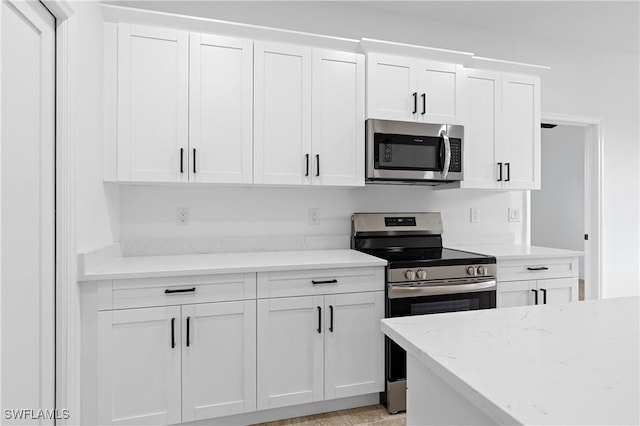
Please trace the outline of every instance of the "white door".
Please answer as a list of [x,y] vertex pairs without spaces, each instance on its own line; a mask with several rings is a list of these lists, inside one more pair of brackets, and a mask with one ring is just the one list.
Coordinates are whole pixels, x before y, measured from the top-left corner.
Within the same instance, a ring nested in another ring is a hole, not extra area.
[[312,141],[313,155],[312,180],[313,184],[355,186],[364,184],[364,56],[357,54],[316,49],[313,53],[313,72]]
[[[496,303],[498,308],[505,307],[523,306],[534,305],[535,293],[533,290],[537,290],[536,280],[525,280],[521,281],[498,281]],[[540,304],[542,299],[539,299]]]
[[255,41],[254,46],[254,183],[263,184],[311,184],[311,48],[300,46]]
[[564,278],[562,279],[556,279],[538,280],[537,282],[539,293],[539,304],[548,303],[574,302],[578,300],[578,278]]
[[230,302],[189,305],[182,307],[182,356],[183,363],[182,376],[182,421],[184,422],[236,414],[256,410],[256,301],[237,301]]
[[502,79],[502,158],[505,169],[505,187],[513,189],[540,189],[540,77],[504,73]]
[[[2,409],[54,409],[54,309],[55,271],[54,267],[55,121],[55,18],[38,2],[10,1],[2,0],[0,8],[0,76],[1,107],[0,188],[1,201],[0,316],[2,344],[0,384],[2,398],[0,405]],[[53,424],[53,421],[43,419],[31,422],[18,421],[25,424]],[[16,419],[6,419],[6,423],[17,423]]]
[[188,151],[189,41],[187,32],[168,29],[126,24],[118,24],[118,97],[117,102],[118,180],[175,182],[188,180]]
[[500,73],[494,72],[468,69],[467,73],[466,86],[466,123],[464,129],[464,180],[462,184],[464,188],[502,188],[500,165],[502,128],[501,130],[501,86]]
[[258,340],[257,345],[257,409],[259,410],[313,402],[323,400],[323,340],[325,332],[322,325],[324,301],[323,296],[309,296],[258,300],[257,307]]
[[339,398],[384,391],[384,341],[379,322],[384,316],[384,292],[366,292],[361,293],[330,295],[325,296],[325,399]]
[[181,345],[180,306],[175,306],[109,311],[98,312],[98,424],[142,425],[177,423],[181,421]]
[[463,123],[464,93],[464,74],[462,66],[451,64],[435,62],[424,60],[418,60],[418,109],[417,116],[419,121],[430,123],[455,124]]
[[199,182],[234,183],[252,183],[253,173],[252,167],[253,161],[253,41],[194,33],[190,33],[190,59],[189,158],[189,180]]
[[367,55],[367,118],[408,121],[416,121],[418,116],[417,62],[416,58],[403,57],[371,53]]

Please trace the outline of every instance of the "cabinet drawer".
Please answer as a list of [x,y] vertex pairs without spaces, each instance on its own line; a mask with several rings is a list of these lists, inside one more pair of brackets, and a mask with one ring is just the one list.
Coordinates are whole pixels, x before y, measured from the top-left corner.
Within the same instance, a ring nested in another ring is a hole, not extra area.
[[98,300],[99,310],[119,309],[213,302],[249,299],[255,298],[256,292],[256,273],[247,273],[245,274],[230,274],[207,276],[173,277],[115,280],[101,283],[98,288]]
[[536,258],[512,260],[498,260],[497,267],[497,275],[499,281],[536,280],[542,279],[574,277],[578,276],[578,257],[568,257],[566,258]]
[[271,272],[257,273],[257,294],[258,298],[284,297],[355,292],[384,290],[384,267],[373,267],[369,268],[350,268]]

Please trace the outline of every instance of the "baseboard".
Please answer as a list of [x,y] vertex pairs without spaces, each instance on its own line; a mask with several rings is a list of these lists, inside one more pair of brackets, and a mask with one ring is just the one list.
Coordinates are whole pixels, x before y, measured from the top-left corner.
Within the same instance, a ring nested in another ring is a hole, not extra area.
[[298,405],[289,407],[285,407],[235,415],[186,423],[182,424],[191,426],[202,425],[212,426],[217,425],[244,425],[267,422],[322,413],[378,404],[380,401],[379,393],[365,395]]

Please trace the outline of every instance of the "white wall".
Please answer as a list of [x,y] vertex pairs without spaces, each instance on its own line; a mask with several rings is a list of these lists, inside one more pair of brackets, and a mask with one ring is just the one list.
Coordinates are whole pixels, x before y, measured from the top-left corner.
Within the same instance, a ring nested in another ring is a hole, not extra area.
[[[462,25],[446,22],[447,16],[428,19],[411,16],[411,2],[407,3],[407,14],[395,14],[359,6],[355,3],[318,2],[140,2],[143,7],[178,11],[185,14],[203,14],[222,19],[353,38],[368,37],[475,52],[478,55],[551,66],[553,70],[542,77],[542,112],[602,118],[605,138],[604,155],[603,215],[603,296],[608,297],[639,294],[639,211],[639,131],[638,127],[639,105],[639,64],[638,53],[603,48],[578,42],[570,42],[563,39],[564,28],[560,27],[547,38],[470,25]],[[131,209],[126,195],[122,197],[122,215],[127,218]],[[405,203],[413,197],[413,192],[403,191]],[[504,210],[511,201],[502,200],[499,210]],[[155,230],[160,234],[167,233],[159,225]],[[123,238],[128,237],[123,224]],[[459,195],[461,203],[466,195]],[[147,208],[150,218],[154,214]]]
[[102,95],[103,81],[103,22],[101,8],[96,0],[71,2],[75,13],[72,19],[71,31],[77,34],[73,48],[75,52],[72,71],[73,83],[70,104],[72,119],[72,138],[75,142],[76,176],[76,226],[77,252],[92,251],[103,247],[118,239],[118,188],[114,186],[106,187],[102,182],[102,159],[103,101]]
[[[540,191],[531,191],[531,243],[536,245],[584,251],[584,239],[585,199],[584,195],[585,175],[585,131],[583,127],[562,125],[552,129],[542,129],[541,153],[542,163],[542,182]],[[584,262],[581,258],[580,267],[580,277],[584,279]]]

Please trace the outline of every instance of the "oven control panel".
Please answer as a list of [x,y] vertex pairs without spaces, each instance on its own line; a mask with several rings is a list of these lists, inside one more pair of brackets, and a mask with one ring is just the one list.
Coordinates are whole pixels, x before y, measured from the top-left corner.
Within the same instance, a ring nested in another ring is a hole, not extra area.
[[416,225],[416,218],[414,217],[386,217],[384,218],[385,224],[385,226],[411,226],[415,227]]
[[439,280],[457,279],[471,277],[476,277],[480,278],[487,277],[495,277],[497,270],[496,264],[485,264],[481,265],[460,265],[438,266],[433,266],[425,268],[388,268],[388,283],[396,283],[412,281]]

